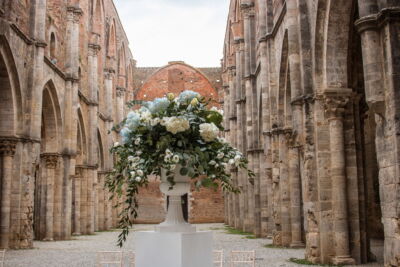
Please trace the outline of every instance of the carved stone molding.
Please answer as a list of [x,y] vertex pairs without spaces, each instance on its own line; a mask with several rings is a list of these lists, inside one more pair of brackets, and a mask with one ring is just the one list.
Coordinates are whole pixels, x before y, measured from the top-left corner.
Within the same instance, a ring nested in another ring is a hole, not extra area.
[[361,18],[355,22],[355,25],[359,33],[370,30],[375,31],[381,28],[387,24],[387,23],[400,20],[400,8],[396,7],[392,7],[390,8],[386,8],[381,10],[379,13],[371,15],[366,16]]
[[285,133],[286,142],[289,148],[299,148],[300,146],[298,142],[298,135],[296,131],[290,128],[285,128],[284,130],[283,128],[284,135]]
[[5,156],[13,156],[15,153],[16,145],[18,141],[17,139],[7,138],[3,139],[0,139],[0,155]]
[[51,169],[55,169],[57,167],[60,155],[57,153],[43,153],[42,155],[41,153],[41,157],[45,162],[45,164],[46,168]]

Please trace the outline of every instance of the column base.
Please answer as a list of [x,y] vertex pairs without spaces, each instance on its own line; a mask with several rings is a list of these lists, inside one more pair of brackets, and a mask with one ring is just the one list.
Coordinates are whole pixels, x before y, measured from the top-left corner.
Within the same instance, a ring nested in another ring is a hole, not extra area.
[[76,233],[72,233],[72,236],[78,236],[82,234],[78,232]]
[[290,247],[293,248],[305,248],[305,244],[302,242],[294,242],[290,244]]
[[44,238],[43,241],[54,241],[54,239],[52,238]]
[[355,260],[349,256],[335,256],[337,257],[333,257],[332,262],[333,264],[338,265],[353,265],[355,264]]
[[211,267],[213,266],[213,237],[212,232],[176,233],[160,232],[152,232],[139,232],[135,233],[136,267]]

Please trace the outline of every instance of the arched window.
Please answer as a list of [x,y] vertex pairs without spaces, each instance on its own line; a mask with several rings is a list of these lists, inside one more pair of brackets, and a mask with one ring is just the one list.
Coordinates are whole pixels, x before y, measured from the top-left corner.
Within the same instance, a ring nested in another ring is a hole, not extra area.
[[54,61],[52,60],[56,58],[56,38],[54,32],[52,32],[50,36],[50,58],[52,61]]

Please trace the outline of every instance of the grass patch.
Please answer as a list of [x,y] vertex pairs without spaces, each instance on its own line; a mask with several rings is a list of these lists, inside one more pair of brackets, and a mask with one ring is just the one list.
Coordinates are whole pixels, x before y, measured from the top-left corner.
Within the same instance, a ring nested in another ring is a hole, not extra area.
[[207,228],[212,231],[224,230],[224,228],[220,227],[209,227],[211,228]]
[[256,237],[253,233],[247,232],[241,231],[243,230],[236,229],[232,227],[228,226],[225,226],[225,233],[229,234],[238,235],[242,235],[246,237],[244,238],[251,239],[256,239]]
[[302,248],[296,248],[281,246],[276,245],[272,244],[267,244],[262,246],[265,248],[274,249],[304,249]]
[[342,265],[338,265],[324,264],[317,264],[309,261],[305,259],[291,258],[287,261],[294,263],[304,265],[318,266],[333,267],[342,267]]

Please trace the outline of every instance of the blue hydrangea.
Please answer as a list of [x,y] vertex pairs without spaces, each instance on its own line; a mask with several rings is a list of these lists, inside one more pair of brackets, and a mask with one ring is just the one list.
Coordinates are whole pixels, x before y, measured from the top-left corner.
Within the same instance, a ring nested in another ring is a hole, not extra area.
[[138,113],[134,112],[130,112],[129,114],[128,112],[126,123],[126,127],[130,129],[131,130],[137,130],[135,129],[139,126],[140,120],[140,115]]
[[193,91],[187,90],[185,91],[183,91],[179,96],[178,101],[181,103],[187,103],[191,101],[192,99],[200,96],[199,93]]
[[132,131],[129,128],[125,127],[121,129],[120,134],[122,137],[122,141],[123,143],[127,143],[129,140],[130,135]]
[[169,106],[170,105],[170,101],[165,97],[161,98],[158,98],[154,99],[148,107],[151,113],[153,113],[153,114],[165,111]]

